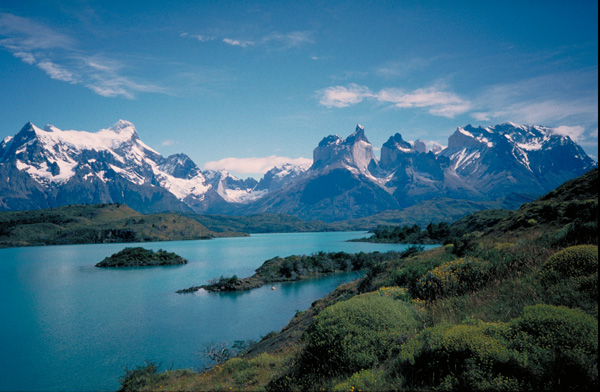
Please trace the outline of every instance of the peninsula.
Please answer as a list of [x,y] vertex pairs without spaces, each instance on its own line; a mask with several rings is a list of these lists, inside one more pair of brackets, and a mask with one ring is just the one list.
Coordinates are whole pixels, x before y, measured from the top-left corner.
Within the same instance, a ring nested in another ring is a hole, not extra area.
[[334,252],[330,253],[320,252],[316,254],[299,256],[294,255],[283,258],[275,257],[264,262],[251,277],[240,279],[235,275],[231,277],[222,276],[217,279],[211,279],[207,285],[192,286],[186,289],[177,290],[177,293],[190,293],[202,289],[212,292],[222,292],[243,291],[260,287],[267,283],[294,281],[339,272],[346,272],[362,270],[381,262],[400,258],[407,252],[416,252],[423,250],[411,247],[402,252],[391,251],[383,253],[378,252],[368,253],[349,254],[344,252]]

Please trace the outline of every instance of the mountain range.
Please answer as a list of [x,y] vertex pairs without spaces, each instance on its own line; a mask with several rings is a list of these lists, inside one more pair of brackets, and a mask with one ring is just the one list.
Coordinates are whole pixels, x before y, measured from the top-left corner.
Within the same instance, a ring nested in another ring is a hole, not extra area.
[[111,127],[94,133],[81,131],[64,131],[50,125],[41,129],[28,122],[14,137],[7,137],[0,144],[0,210],[27,210],[74,204],[123,203],[142,213],[165,211],[246,215],[265,212],[290,214],[305,219],[332,221],[364,217],[385,211],[402,209],[435,199],[481,201],[507,199],[520,200],[514,194],[535,196],[548,192],[564,182],[595,168],[597,164],[569,136],[556,134],[548,127],[507,123],[484,128],[471,126],[459,127],[448,139],[448,147],[429,150],[423,141],[406,142],[398,132],[381,146],[381,157],[377,159],[361,125],[346,139],[333,135],[325,137],[314,149],[312,166],[285,165],[271,169],[261,180],[236,178],[226,171],[203,171],[184,153],[165,157],[142,142],[133,123],[121,120]]

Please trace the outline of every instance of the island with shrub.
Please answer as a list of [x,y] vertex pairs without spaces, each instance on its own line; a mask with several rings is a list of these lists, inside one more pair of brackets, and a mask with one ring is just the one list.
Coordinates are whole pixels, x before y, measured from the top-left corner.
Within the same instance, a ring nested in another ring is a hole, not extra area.
[[128,247],[104,259],[95,265],[97,267],[135,267],[158,266],[177,265],[186,264],[187,260],[172,252],[168,252],[164,250],[160,249],[156,252],[140,247]]

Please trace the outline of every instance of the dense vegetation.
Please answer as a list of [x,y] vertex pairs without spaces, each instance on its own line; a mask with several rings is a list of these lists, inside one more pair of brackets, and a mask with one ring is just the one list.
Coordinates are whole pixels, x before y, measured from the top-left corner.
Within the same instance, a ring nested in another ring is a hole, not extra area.
[[97,267],[131,267],[154,266],[160,266],[186,264],[187,260],[172,252],[168,252],[160,249],[156,252],[140,247],[128,247],[104,259],[95,265]]
[[[202,373],[176,370],[146,374],[147,365],[122,379],[123,390],[303,390],[353,391],[358,390],[477,390],[500,391],[575,390],[595,391],[598,387],[598,260],[597,201],[598,171],[594,170],[516,211],[492,215],[483,211],[451,225],[464,231],[445,246],[371,265],[363,279],[342,286],[295,317],[281,332],[270,334],[243,355],[229,360]],[[127,388],[129,379],[136,380],[135,388]]]
[[172,213],[142,215],[125,205],[115,204],[98,204],[96,205],[75,205],[39,210],[0,212],[0,247],[95,243],[124,242],[139,242],[177,240],[205,239],[222,236],[243,235],[238,233],[216,233],[194,220]]

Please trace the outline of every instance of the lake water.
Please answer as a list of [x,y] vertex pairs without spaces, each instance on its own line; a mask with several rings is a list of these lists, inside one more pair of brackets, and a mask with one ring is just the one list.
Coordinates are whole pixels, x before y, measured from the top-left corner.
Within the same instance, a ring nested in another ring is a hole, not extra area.
[[[252,339],[258,340],[272,330],[279,330],[287,324],[297,310],[305,310],[316,299],[325,296],[341,283],[359,277],[358,273],[344,274],[293,283],[276,284],[277,290],[265,287],[242,293],[214,293],[176,294],[175,290],[206,283],[209,279],[225,275],[250,276],[265,260],[277,256],[283,257],[294,254],[310,254],[320,251],[344,251],[350,253],[395,250],[402,251],[406,246],[348,242],[348,239],[364,237],[366,233],[327,233],[259,234],[249,237],[208,240],[133,244],[99,244],[0,249],[0,386],[0,390],[55,391],[116,390],[125,368],[133,368],[147,361],[155,361],[167,367],[198,369],[204,365],[199,354],[206,344]],[[95,263],[125,247],[138,245],[153,250],[163,249],[177,253],[189,261],[187,265],[163,267],[116,269],[94,268]]]

